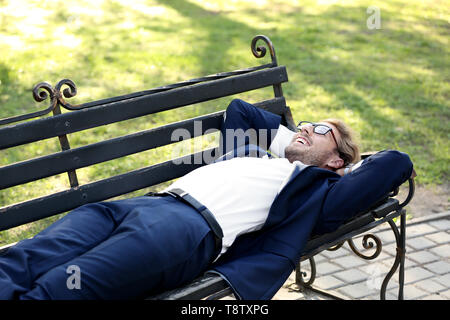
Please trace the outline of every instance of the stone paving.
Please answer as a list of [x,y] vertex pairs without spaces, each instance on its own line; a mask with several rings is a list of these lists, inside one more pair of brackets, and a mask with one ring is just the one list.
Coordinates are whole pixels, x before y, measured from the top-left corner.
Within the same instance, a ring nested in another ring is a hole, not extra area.
[[[450,211],[437,214],[431,214],[421,218],[407,220],[406,233],[406,246],[404,296],[404,300],[450,300]],[[395,236],[388,224],[383,224],[368,232],[377,235],[382,241],[383,248],[381,254],[373,260],[365,260],[358,257],[352,252],[347,243],[337,251],[325,251],[315,256],[317,275],[313,286],[319,289],[324,290],[344,299],[363,300],[379,300],[381,283],[395,261],[396,247]],[[327,299],[327,297],[312,295],[308,292],[299,292],[298,287],[295,283],[295,272],[293,272],[285,284],[274,297],[275,300],[316,300]],[[386,293],[386,300],[396,300],[398,292],[398,269],[389,282]],[[370,255],[373,251],[362,249],[362,236],[353,240],[362,253]],[[302,270],[309,274],[309,264],[306,260],[302,265]]]

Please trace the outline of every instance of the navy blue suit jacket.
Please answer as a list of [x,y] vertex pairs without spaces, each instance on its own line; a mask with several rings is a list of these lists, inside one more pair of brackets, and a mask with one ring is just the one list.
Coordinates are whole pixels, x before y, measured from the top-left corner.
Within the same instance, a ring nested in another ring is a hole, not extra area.
[[[290,180],[273,202],[267,220],[261,230],[239,236],[229,250],[215,262],[213,270],[221,274],[230,284],[237,296],[242,299],[271,299],[284,283],[294,269],[308,240],[312,234],[320,234],[333,231],[347,220],[370,207],[388,193],[408,179],[412,172],[412,163],[407,154],[392,150],[385,150],[367,158],[357,170],[343,177],[331,171],[312,166],[293,174]],[[245,130],[249,128],[277,129],[281,121],[280,117],[255,107],[241,100],[233,100],[227,110],[222,132],[226,129],[240,128]],[[263,142],[269,145],[274,136],[269,134]],[[224,153],[231,151],[224,149]],[[222,148],[226,148],[225,142]]]

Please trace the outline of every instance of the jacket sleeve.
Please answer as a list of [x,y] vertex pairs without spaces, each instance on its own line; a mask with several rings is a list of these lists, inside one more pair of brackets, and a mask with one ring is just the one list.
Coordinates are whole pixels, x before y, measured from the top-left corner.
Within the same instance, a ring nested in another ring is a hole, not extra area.
[[281,117],[277,115],[254,106],[242,100],[234,99],[228,106],[224,116],[224,120],[221,127],[221,138],[220,147],[221,155],[227,154],[241,146],[250,144],[258,146],[267,151],[276,133],[281,122]]
[[295,267],[288,258],[274,253],[261,251],[260,253],[253,255],[247,255],[242,257],[238,260],[215,267],[212,272],[217,273],[228,282],[238,300],[270,300],[279,289],[285,282]]
[[404,182],[411,176],[413,165],[408,155],[402,152],[391,150],[383,150],[365,159],[359,168],[340,178],[335,182],[330,184],[329,190],[323,204],[319,219],[314,230],[314,234],[320,234],[330,232],[336,229],[344,222],[356,215],[368,209],[378,201]]

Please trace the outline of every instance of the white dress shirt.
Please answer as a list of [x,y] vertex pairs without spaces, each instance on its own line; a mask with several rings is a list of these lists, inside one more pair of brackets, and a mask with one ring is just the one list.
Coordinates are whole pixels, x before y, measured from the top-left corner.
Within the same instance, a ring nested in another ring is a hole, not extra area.
[[[298,161],[291,163],[285,158],[247,158],[236,158],[207,165],[197,169],[180,178],[165,190],[179,188],[187,192],[210,210],[221,227],[224,234],[221,255],[225,252],[240,234],[258,230],[264,225],[273,202],[275,198],[289,180],[292,173],[296,166],[305,167],[305,165]],[[291,141],[293,135],[289,135],[290,130],[285,127],[278,131],[269,149],[275,155],[284,156],[283,142],[286,141],[285,146]]]

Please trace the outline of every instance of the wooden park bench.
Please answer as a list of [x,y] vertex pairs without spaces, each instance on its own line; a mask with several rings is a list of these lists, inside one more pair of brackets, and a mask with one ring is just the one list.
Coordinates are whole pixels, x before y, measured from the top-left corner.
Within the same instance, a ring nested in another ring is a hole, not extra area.
[[[254,67],[215,74],[153,89],[76,105],[72,105],[66,100],[75,96],[77,92],[75,84],[69,79],[62,80],[54,87],[47,83],[39,83],[33,90],[34,99],[39,102],[46,101],[51,104],[44,110],[0,120],[0,150],[6,149],[58,137],[61,151],[51,154],[9,164],[0,167],[0,189],[9,188],[67,172],[70,185],[68,189],[0,208],[0,231],[5,230],[69,211],[87,203],[98,202],[133,192],[151,187],[177,178],[205,164],[193,159],[204,159],[203,154],[214,155],[217,146],[182,156],[177,162],[172,159],[86,184],[80,184],[77,174],[78,169],[172,144],[171,133],[176,129],[185,129],[194,137],[202,136],[207,131],[218,130],[222,123],[224,110],[177,122],[74,148],[69,143],[70,134],[126,120],[134,119],[178,108],[226,97],[267,87],[273,87],[274,97],[261,101],[248,101],[257,106],[282,116],[282,123],[295,131],[296,125],[283,95],[282,84],[288,81],[286,67],[278,65],[274,47],[266,36],[256,36],[251,43],[252,54],[257,58],[262,58],[269,50],[271,62]],[[304,251],[296,270],[297,282],[306,290],[311,290],[315,275],[314,255],[324,250],[335,249],[347,241],[356,254],[366,259],[374,259],[381,251],[381,240],[372,234],[363,236],[363,244],[365,248],[375,247],[376,252],[370,256],[365,256],[357,250],[352,239],[382,223],[389,223],[395,235],[397,244],[397,256],[382,285],[380,295],[383,300],[388,282],[399,266],[399,299],[403,299],[403,287],[405,248],[405,205],[413,198],[414,184],[410,178],[408,197],[401,203],[394,198],[398,190],[394,190],[374,207],[349,221],[334,232],[311,238]],[[152,297],[148,299],[218,299],[233,293],[226,281],[216,275],[208,274],[183,287]],[[311,267],[311,274],[308,281],[303,280],[303,272],[300,268],[300,262],[309,260]],[[194,123],[201,123],[202,131],[194,130]],[[400,228],[393,220],[400,216]],[[71,112],[61,112],[62,107]],[[41,117],[51,112],[52,116]],[[5,250],[14,243],[0,249]]]

